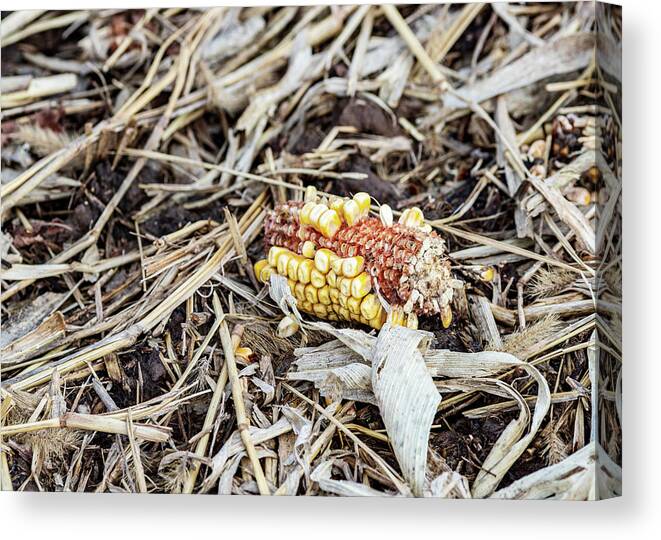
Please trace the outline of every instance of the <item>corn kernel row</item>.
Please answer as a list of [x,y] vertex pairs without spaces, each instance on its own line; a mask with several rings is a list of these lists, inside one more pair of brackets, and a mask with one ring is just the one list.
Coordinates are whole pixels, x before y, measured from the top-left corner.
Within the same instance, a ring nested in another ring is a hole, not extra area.
[[274,246],[269,249],[268,258],[257,262],[254,266],[255,274],[260,281],[267,283],[274,272],[287,278],[290,289],[302,310],[328,320],[341,320],[358,322],[380,329],[386,319],[386,314],[376,294],[372,293],[372,285],[370,276],[362,270],[365,260],[361,257],[340,258],[328,249],[316,250],[312,259],[297,254],[285,248]]

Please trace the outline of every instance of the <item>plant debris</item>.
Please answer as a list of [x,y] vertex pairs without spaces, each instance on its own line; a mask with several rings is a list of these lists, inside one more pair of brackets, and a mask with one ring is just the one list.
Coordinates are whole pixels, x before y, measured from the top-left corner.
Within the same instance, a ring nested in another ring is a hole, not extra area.
[[[116,492],[597,499],[621,494],[621,8],[579,1],[567,3],[238,7],[12,12],[2,16],[2,182],[0,390],[0,488],[4,490]],[[272,208],[301,208],[312,192],[328,202],[365,192],[360,209],[374,224],[415,217],[421,232],[435,230],[443,247],[444,270],[458,284],[441,309],[418,310],[408,329],[384,317],[372,328],[341,319],[323,322],[298,303],[283,276],[256,274],[254,264],[265,257]]]

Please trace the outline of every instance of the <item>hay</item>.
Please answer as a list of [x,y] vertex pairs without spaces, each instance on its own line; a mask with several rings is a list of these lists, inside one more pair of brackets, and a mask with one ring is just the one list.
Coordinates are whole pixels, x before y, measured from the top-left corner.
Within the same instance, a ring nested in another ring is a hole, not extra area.
[[[621,136],[619,59],[594,57],[596,26],[605,51],[617,51],[621,35],[620,9],[585,3],[518,5],[339,6],[14,12],[3,19],[2,140],[2,317],[0,485],[2,489],[193,493],[595,498],[616,495],[621,491]],[[322,194],[370,193],[388,220],[415,205],[447,243],[453,271],[466,285],[453,301],[454,323],[444,331],[438,319],[420,317],[420,335],[384,328],[381,335],[301,318],[285,288],[264,289],[254,277],[252,263],[262,257],[262,229],[267,209],[287,199],[302,200],[309,185]],[[289,331],[277,333],[284,315]]]

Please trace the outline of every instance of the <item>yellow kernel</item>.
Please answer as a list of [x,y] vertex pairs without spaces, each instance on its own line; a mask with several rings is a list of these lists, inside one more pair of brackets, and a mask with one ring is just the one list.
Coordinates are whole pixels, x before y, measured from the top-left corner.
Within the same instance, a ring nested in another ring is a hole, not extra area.
[[376,329],[381,329],[381,328],[385,322],[386,318],[385,311],[382,310],[377,316],[369,321],[370,326],[371,326]]
[[298,267],[297,274],[297,280],[302,283],[306,284],[310,283],[311,279],[311,274],[314,269],[314,265],[313,261],[309,259],[306,259],[301,261]]
[[354,297],[350,297],[347,301],[347,306],[348,308],[353,314],[360,315],[360,303],[361,305],[360,299]]
[[339,304],[340,293],[338,289],[333,287],[329,288],[329,296],[333,304]]
[[311,225],[310,215],[312,210],[315,206],[315,202],[308,202],[304,204],[299,213],[299,220],[301,224],[306,225]]
[[393,308],[389,314],[387,318],[391,325],[396,326],[405,326],[405,314],[401,308]]
[[337,285],[337,277],[336,273],[332,270],[326,274],[326,280],[328,284],[332,287],[336,287]]
[[406,327],[412,329],[418,329],[418,318],[416,314],[414,313],[409,313],[406,322]]
[[293,294],[295,286],[297,282],[296,281],[292,279],[287,279],[290,290],[292,293]]
[[326,318],[328,312],[326,306],[322,304],[317,303],[313,305],[313,311],[315,315],[321,318]]
[[276,266],[278,274],[285,276],[287,275],[287,269],[290,258],[291,260],[291,255],[288,251],[280,254],[277,258],[277,262]]
[[299,282],[295,284],[294,291],[294,296],[295,296],[297,300],[301,301],[305,300],[305,286],[303,283]]
[[331,250],[325,248],[319,250],[315,253],[314,260],[315,265],[316,269],[324,274],[328,273],[331,267],[331,260],[337,257]]
[[312,259],[314,256],[316,251],[316,247],[314,243],[308,240],[303,243],[302,248],[302,255],[307,258]]
[[341,294],[345,296],[351,296],[351,285],[352,281],[348,278],[340,277],[337,280],[337,285],[339,289]]
[[274,269],[270,264],[262,269],[259,276],[259,280],[264,283],[270,282],[269,281],[271,276],[274,270]]
[[301,309],[309,313],[313,313],[313,303],[308,301],[302,301],[301,304]]
[[340,305],[340,306],[344,308],[348,308],[348,298],[350,298],[351,297],[341,294],[340,295],[338,300]]
[[325,276],[314,267],[311,272],[311,283],[315,288],[319,288],[323,287],[326,283]]
[[255,262],[253,267],[255,276],[259,277],[261,273],[262,270],[267,266],[268,266],[268,260],[264,259],[263,259],[256,262]]
[[318,195],[316,187],[312,185],[306,187],[304,198],[305,202],[309,202],[316,203],[318,199]]
[[422,211],[417,207],[413,207],[404,211],[400,217],[399,223],[412,228],[418,228],[422,226],[424,222],[424,215]]
[[342,226],[342,222],[339,216],[335,210],[329,209],[322,214],[319,220],[319,231],[327,238],[332,239],[341,227]]
[[358,276],[362,272],[364,265],[364,258],[361,256],[354,256],[342,260],[342,273],[344,276],[352,278]]
[[364,272],[359,275],[350,281],[350,287],[351,295],[357,298],[362,298],[368,294],[371,290],[371,279],[367,273]]
[[354,225],[359,219],[361,214],[359,204],[354,200],[347,200],[343,206],[343,215],[344,219],[349,226]]
[[343,275],[342,270],[342,264],[344,259],[338,257],[338,258],[332,260],[331,263],[331,271],[335,273],[337,275]]
[[282,338],[287,338],[294,334],[299,330],[300,326],[296,320],[289,316],[285,316],[278,325],[277,330],[277,335]]
[[341,307],[339,310],[338,314],[342,320],[351,320],[351,314],[347,308]]
[[319,223],[320,219],[323,214],[328,208],[325,204],[320,203],[315,205],[310,212],[310,224],[317,228],[319,227]]
[[277,260],[280,255],[289,251],[285,248],[280,247],[276,246],[272,246],[269,251],[268,256],[268,262],[270,266],[275,267],[277,266]]
[[320,304],[329,305],[331,304],[330,292],[330,288],[327,284],[317,290],[317,293]]
[[330,321],[338,321],[339,319],[336,313],[332,311],[331,311],[327,313],[327,319]]
[[294,255],[290,259],[287,265],[287,275],[290,279],[295,280],[297,279],[297,274],[298,268],[300,261],[300,257]]
[[369,320],[377,316],[381,308],[380,302],[378,298],[375,294],[367,294],[363,299],[360,307],[362,316]]
[[442,324],[444,328],[448,328],[450,325],[452,321],[452,313],[451,309],[449,305],[446,305],[441,307],[441,318]]
[[358,205],[360,211],[360,215],[364,217],[368,215],[370,208],[371,201],[369,193],[364,192],[359,192],[354,195],[353,199]]
[[318,302],[318,299],[317,288],[310,284],[305,286],[305,299],[313,304]]
[[482,280],[489,282],[493,280],[495,276],[495,271],[493,267],[489,266],[490,267],[486,267],[481,273],[480,276]]
[[337,197],[339,198],[334,198],[331,200],[329,205],[331,209],[335,210],[338,214],[340,217],[342,214],[342,210],[345,202],[344,199]]
[[379,213],[380,219],[383,225],[388,227],[393,225],[393,213],[391,207],[386,204],[382,204],[379,209]]
[[248,347],[239,347],[235,349],[235,354],[237,358],[241,358],[247,360],[248,360],[253,353],[252,349]]

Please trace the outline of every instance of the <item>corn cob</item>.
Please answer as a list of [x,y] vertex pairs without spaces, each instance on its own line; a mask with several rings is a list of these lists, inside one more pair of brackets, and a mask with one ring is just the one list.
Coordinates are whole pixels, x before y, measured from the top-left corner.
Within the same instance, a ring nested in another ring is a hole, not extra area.
[[444,240],[425,224],[422,211],[417,208],[406,209],[397,223],[392,223],[392,213],[386,205],[381,206],[379,218],[369,216],[370,196],[366,193],[358,193],[350,199],[333,197],[329,200],[320,200],[312,189],[306,195],[306,202],[291,201],[278,205],[266,216],[264,234],[268,257],[257,262],[254,267],[256,277],[266,284],[273,272],[286,277],[300,309],[324,319],[354,321],[379,329],[388,319],[392,324],[417,328],[419,315],[439,315],[445,329],[451,324],[452,314],[450,306],[454,288],[461,286],[461,282],[452,278]]

